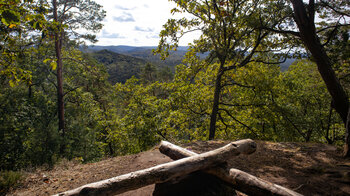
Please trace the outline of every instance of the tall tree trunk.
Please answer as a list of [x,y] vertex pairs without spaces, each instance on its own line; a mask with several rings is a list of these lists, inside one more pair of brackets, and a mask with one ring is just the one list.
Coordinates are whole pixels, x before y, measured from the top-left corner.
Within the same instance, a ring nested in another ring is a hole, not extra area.
[[[317,35],[314,20],[315,11],[312,9],[314,2],[313,0],[309,0],[309,13],[307,13],[306,9],[302,0],[289,0],[292,2],[294,11],[294,19],[297,24],[300,34],[301,38],[303,42],[306,47],[311,53],[316,62],[319,71],[323,79],[332,98],[334,104],[334,108],[343,120],[345,126],[346,128],[347,121],[349,104],[348,97],[346,93],[340,83],[332,67],[331,61],[329,57],[326,53]],[[349,139],[345,139],[346,144],[344,150],[345,150],[344,154],[348,156],[350,154],[349,150],[346,146],[350,145]],[[349,138],[349,128],[347,128],[346,134]]]
[[219,109],[219,105],[221,89],[222,88],[221,83],[223,73],[224,75],[224,71],[223,69],[224,63],[221,63],[218,71],[215,83],[215,87],[213,103],[212,111],[210,117],[210,121],[209,136],[209,140],[213,140],[215,136],[216,126],[216,122]]
[[[63,140],[63,141],[60,148],[60,152],[62,155],[65,151],[65,146],[66,148],[65,141],[65,134],[64,103],[63,82],[63,77],[62,68],[63,70],[62,55],[61,53],[62,49],[62,38],[63,34],[62,31],[63,31],[59,25],[55,31],[54,35],[55,39],[55,48],[56,56],[57,62],[56,60],[57,66],[57,95],[58,115],[58,121],[59,119],[58,128],[59,132],[61,132]],[[53,3],[54,11],[53,16],[54,14],[54,20],[59,23],[58,19],[57,8],[57,2],[58,1],[54,0],[51,2]]]
[[333,144],[333,141],[330,135],[330,128],[332,121],[331,123],[332,119],[332,110],[333,112],[332,102],[331,104],[328,117],[328,122],[326,130],[326,134],[325,139],[326,139],[328,144]]
[[350,109],[349,107],[348,117],[347,115],[346,131],[345,139],[344,152],[344,156],[346,157],[350,157]]
[[32,98],[32,86],[34,85],[30,84],[28,87],[28,98]]

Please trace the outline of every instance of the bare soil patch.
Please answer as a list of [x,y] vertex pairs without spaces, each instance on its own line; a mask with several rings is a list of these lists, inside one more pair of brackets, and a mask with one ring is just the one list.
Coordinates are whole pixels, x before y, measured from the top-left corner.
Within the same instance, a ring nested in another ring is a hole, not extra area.
[[[350,160],[341,158],[341,151],[335,147],[330,145],[310,143],[277,143],[261,141],[257,141],[258,149],[253,155],[242,155],[233,158],[228,162],[229,166],[242,170],[266,180],[289,188],[305,195],[350,195]],[[133,155],[122,156],[108,159],[95,163],[83,164],[71,162],[67,162],[57,165],[54,169],[47,171],[38,169],[34,172],[28,173],[25,179],[20,187],[8,193],[8,195],[50,195],[72,189],[90,183],[146,168],[170,161],[172,160],[161,154],[156,147],[153,149]],[[228,141],[210,141],[208,142],[194,142],[182,145],[181,146],[198,153],[205,152],[222,146],[230,142]],[[143,188],[125,193],[120,195],[127,196],[143,196],[152,195],[154,184]]]

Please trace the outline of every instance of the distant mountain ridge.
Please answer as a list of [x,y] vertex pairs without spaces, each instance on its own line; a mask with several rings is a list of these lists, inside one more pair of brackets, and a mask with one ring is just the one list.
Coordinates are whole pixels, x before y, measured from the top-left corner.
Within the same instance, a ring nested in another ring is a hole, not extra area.
[[[182,46],[178,47],[177,51],[172,51],[169,57],[165,60],[161,60],[159,55],[153,55],[152,50],[158,48],[155,46],[147,46],[141,47],[120,45],[118,46],[95,46],[93,45],[80,49],[84,52],[89,53],[101,63],[105,65],[108,72],[110,76],[108,80],[112,83],[120,82],[124,83],[125,81],[133,76],[138,77],[141,72],[142,68],[148,63],[152,64],[158,69],[170,69],[173,73],[175,70],[175,66],[181,64],[187,51],[189,47]],[[286,71],[288,68],[296,59],[290,58],[280,65],[282,71]],[[202,58],[206,56],[206,54],[202,54]]]
[[[89,46],[85,49],[82,50],[85,52],[92,52],[102,50],[108,50],[121,54],[128,55],[134,57],[143,59],[154,64],[158,66],[164,66],[169,67],[174,71],[175,66],[182,63],[182,61],[189,47],[187,46],[179,46],[176,51],[171,51],[170,56],[165,60],[161,60],[159,54],[155,55],[153,55],[152,50],[157,48],[157,46],[130,46],[124,45],[110,46],[106,46],[93,45]],[[291,58],[290,58],[280,65],[282,71],[284,71],[288,69],[288,67],[297,59]],[[200,55],[204,58],[208,53]]]
[[113,84],[114,84],[118,82],[124,83],[125,81],[133,76],[138,77],[141,72],[142,68],[148,63],[146,60],[126,55],[122,54],[116,53],[107,49],[102,49],[102,50],[90,52],[89,54],[98,61],[103,64],[104,64],[109,75],[109,76],[108,80]]
[[[112,46],[114,45],[106,46],[95,45],[91,45],[86,49],[90,50],[95,51],[106,49],[117,53],[128,53],[137,51],[150,50],[155,49],[158,47],[156,46],[132,46],[122,45]],[[180,46],[176,49],[179,51],[188,51],[186,50],[190,47],[186,46]]]
[[86,48],[82,48],[82,51],[90,53],[102,50],[108,50],[117,53],[134,57],[143,59],[156,65],[156,66],[163,67],[170,67],[174,72],[174,67],[179,64],[181,64],[187,51],[189,47],[185,46],[182,46],[178,47],[177,51],[173,51],[171,52],[169,57],[165,60],[161,60],[160,56],[159,54],[155,55],[153,54],[152,50],[158,48],[155,46],[145,46],[141,47],[131,46],[120,45],[116,46],[105,46],[91,45],[93,46],[89,46]]

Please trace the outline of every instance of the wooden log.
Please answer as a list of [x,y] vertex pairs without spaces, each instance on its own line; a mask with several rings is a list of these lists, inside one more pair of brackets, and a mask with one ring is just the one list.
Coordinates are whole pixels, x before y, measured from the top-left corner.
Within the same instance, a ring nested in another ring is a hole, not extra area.
[[[159,151],[174,160],[176,160],[192,156],[198,155],[198,154],[178,146],[173,144],[166,141],[162,141],[159,147]],[[244,154],[251,154],[255,152],[257,147],[256,143],[253,140],[249,139],[243,139],[245,140],[241,140],[230,143],[235,146],[236,146],[238,152]]]
[[[230,184],[237,190],[246,194],[251,195],[263,196],[267,195],[282,196],[301,196],[301,194],[276,184],[271,183],[244,172],[237,169],[230,169],[223,165],[205,170],[206,173],[216,176],[226,182]],[[166,155],[175,160],[183,158],[190,156],[195,156],[198,154],[167,142],[161,142],[159,149],[162,153]],[[241,153],[245,153],[248,154],[253,152],[246,149],[246,145],[241,147],[242,141],[234,142],[237,147],[237,149],[241,149]]]
[[[206,169],[226,160],[241,153],[234,142],[212,151],[207,152],[202,154],[189,157],[168,163],[163,164],[150,168],[133,172],[112,178],[89,184],[83,186],[69,191],[58,194],[59,196],[78,195],[114,195],[118,194],[152,184],[165,182],[173,178],[191,173],[198,170]],[[253,147],[252,140],[247,140],[241,144]]]
[[240,170],[236,169],[230,169],[229,172],[229,176],[231,180],[231,184],[236,184],[236,187],[241,187],[242,190],[249,190],[249,194],[247,191],[247,194],[254,195],[273,195],[294,196],[301,196],[301,194],[289,189],[273,183],[260,179],[257,177]]

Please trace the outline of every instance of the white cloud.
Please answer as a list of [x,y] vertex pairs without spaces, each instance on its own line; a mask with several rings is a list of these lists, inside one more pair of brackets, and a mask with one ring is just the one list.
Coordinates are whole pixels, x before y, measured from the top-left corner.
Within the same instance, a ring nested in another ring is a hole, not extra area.
[[120,39],[125,39],[126,37],[121,35],[118,33],[110,33],[105,30],[102,30],[102,34],[101,34],[100,38],[105,38]]
[[113,16],[113,20],[119,22],[135,22],[135,20],[131,13],[125,12],[123,12],[122,15],[118,16]]
[[[129,0],[125,1],[113,0],[94,0],[98,3],[102,5],[107,12],[106,18],[103,22],[104,25],[103,30],[105,31],[99,33],[97,38],[99,39],[98,45],[121,45],[144,46],[154,46],[158,45],[159,38],[159,34],[167,20],[172,17],[170,10],[175,7],[175,4],[166,0]],[[185,45],[193,39],[193,37],[187,35],[179,45]],[[106,34],[107,31],[110,34]]]
[[136,9],[136,7],[128,8],[129,7],[124,7],[119,5],[115,5],[115,8],[121,10],[132,10]]
[[159,39],[159,35],[155,34],[153,35],[147,35],[146,38],[149,39]]
[[135,31],[146,32],[152,32],[155,30],[153,28],[147,27],[143,27],[135,26],[134,29]]

